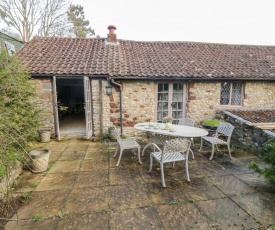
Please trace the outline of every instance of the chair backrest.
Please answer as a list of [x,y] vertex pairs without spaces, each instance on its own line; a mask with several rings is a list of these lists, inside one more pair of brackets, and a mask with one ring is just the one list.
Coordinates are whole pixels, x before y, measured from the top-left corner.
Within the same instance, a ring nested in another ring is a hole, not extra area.
[[120,144],[121,139],[120,135],[115,126],[111,126],[113,127],[109,128],[110,135],[113,135],[116,140],[117,138],[117,140]]
[[195,123],[196,122],[192,119],[188,118],[181,118],[183,119],[179,119],[178,125],[181,125],[194,127]]
[[224,136],[228,137],[227,140],[227,142],[229,142],[231,138],[234,128],[234,126],[233,126],[229,123],[225,122],[221,122],[218,127],[217,129],[217,133],[220,134],[224,135]]
[[[186,153],[186,158],[188,158],[189,151],[190,147],[191,141],[185,138],[175,138],[166,142],[166,143],[162,152],[161,161],[163,161],[163,155],[165,155],[171,153],[171,154],[175,152],[179,152]],[[173,156],[174,155],[171,155],[171,159]]]

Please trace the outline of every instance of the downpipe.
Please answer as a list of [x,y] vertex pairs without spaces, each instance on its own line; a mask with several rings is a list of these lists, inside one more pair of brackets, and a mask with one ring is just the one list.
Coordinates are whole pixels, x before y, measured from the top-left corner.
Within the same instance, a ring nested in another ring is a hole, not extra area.
[[110,83],[114,85],[119,87],[120,97],[120,125],[121,137],[123,134],[123,126],[122,111],[122,86],[116,82],[112,79],[110,79]]

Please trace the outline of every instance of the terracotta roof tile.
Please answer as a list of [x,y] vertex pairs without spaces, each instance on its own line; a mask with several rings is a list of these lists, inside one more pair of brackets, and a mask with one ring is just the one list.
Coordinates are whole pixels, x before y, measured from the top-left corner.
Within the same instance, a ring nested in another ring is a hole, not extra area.
[[275,47],[267,46],[257,46],[235,45],[184,42],[142,42],[123,40],[118,40],[120,45],[110,45],[106,44],[104,39],[94,38],[90,39],[76,38],[44,38],[36,37],[24,45],[18,55],[22,62],[32,74],[85,74],[89,75],[104,74],[119,77],[175,77],[214,78],[271,79],[275,79]]

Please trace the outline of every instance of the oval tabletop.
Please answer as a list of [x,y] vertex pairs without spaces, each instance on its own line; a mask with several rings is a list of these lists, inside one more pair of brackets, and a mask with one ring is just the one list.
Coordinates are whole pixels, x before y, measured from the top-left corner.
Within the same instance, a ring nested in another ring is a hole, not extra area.
[[199,137],[206,136],[208,133],[208,131],[204,129],[200,128],[187,126],[179,125],[172,125],[172,128],[169,130],[165,130],[165,124],[161,123],[150,123],[146,122],[148,123],[138,123],[133,127],[136,128],[136,129],[148,132],[160,134],[169,136],[182,137]]

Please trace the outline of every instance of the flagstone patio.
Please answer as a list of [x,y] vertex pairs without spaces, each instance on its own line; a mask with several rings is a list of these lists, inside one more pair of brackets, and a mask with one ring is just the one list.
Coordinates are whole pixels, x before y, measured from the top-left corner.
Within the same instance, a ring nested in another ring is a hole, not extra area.
[[202,154],[196,151],[199,146],[194,147],[195,160],[189,160],[191,182],[185,181],[185,171],[182,163],[175,166],[167,165],[165,173],[167,187],[162,189],[159,166],[154,162],[152,173],[148,173],[149,161],[149,151],[142,157],[143,165],[138,164],[137,156],[126,150],[119,167],[115,166],[117,159],[112,157],[117,143],[98,143],[82,140],[68,140],[59,142],[53,141],[35,146],[51,149],[49,169],[47,173],[34,174],[26,170],[21,177],[15,191],[15,195],[30,192],[31,196],[14,217],[5,227],[6,230],[23,229],[138,229],[275,229],[275,186],[248,169],[248,164],[253,160],[262,165],[264,164],[254,155],[241,151],[232,153],[235,160],[231,161],[226,153],[215,154],[213,161],[208,161],[210,150]]

